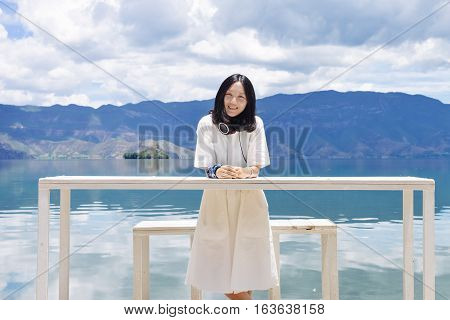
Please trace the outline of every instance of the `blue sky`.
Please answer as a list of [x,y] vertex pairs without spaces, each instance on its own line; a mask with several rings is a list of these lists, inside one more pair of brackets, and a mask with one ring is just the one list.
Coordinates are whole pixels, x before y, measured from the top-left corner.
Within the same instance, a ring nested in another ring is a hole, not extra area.
[[[95,107],[110,103],[118,105],[141,101],[144,97],[166,101],[187,101],[213,98],[222,80],[229,75],[236,72],[246,74],[254,84],[258,98],[279,93],[300,93],[330,89],[341,91],[367,90],[384,92],[399,91],[414,94],[424,94],[450,104],[450,4],[445,7],[325,87],[326,83],[447,2],[445,1],[383,1],[253,1],[171,0],[161,1],[139,0],[106,0],[102,1],[78,0],[3,1],[36,25],[31,24],[0,3],[0,103],[23,105],[81,104]],[[111,77],[39,29],[35,25],[40,27],[80,53],[117,78]]]

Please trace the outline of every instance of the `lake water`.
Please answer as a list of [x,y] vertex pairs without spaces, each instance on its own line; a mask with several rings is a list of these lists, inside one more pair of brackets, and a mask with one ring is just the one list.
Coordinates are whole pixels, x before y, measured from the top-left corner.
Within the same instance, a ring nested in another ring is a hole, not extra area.
[[[318,218],[326,217],[338,224],[338,256],[340,291],[340,299],[402,299],[402,194],[397,191],[265,191],[268,200],[271,218],[311,217]],[[76,190],[72,192],[71,215],[71,252],[76,251],[71,258],[70,299],[132,299],[132,228],[138,221],[153,219],[191,219],[197,217],[202,191],[104,190]],[[192,168],[192,162],[185,160],[66,160],[56,161],[0,160],[0,298],[5,299],[34,299],[37,258],[37,187],[39,177],[65,175],[204,175],[200,170]],[[298,161],[273,160],[271,167],[263,170],[260,175],[287,176],[415,176],[436,179],[436,299],[448,299],[450,295],[450,182],[449,160],[421,160],[308,160],[308,170]],[[283,299],[321,299],[320,239],[319,235],[283,235],[281,239],[281,293]],[[189,255],[189,238],[185,236],[161,236],[152,238],[150,250],[151,268],[151,299],[189,299],[189,288],[183,284]],[[422,298],[422,231],[421,192],[415,192],[414,236],[415,240],[415,298]],[[59,191],[51,191],[50,244],[50,266],[58,262],[59,221]],[[58,295],[58,266],[50,270],[49,299],[56,299]],[[226,299],[222,294],[205,292],[204,297],[208,299]],[[266,299],[267,291],[255,291],[255,299]]]

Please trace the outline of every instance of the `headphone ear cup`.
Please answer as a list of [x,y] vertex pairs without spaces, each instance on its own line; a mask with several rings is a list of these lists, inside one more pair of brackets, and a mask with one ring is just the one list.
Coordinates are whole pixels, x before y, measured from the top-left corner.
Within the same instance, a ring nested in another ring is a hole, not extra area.
[[230,133],[230,129],[229,126],[228,126],[224,123],[219,123],[218,128],[221,133],[225,135],[228,135]]

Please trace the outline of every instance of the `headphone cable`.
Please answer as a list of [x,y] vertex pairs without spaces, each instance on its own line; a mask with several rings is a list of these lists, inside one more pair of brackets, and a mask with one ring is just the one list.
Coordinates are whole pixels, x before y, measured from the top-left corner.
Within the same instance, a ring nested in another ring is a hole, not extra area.
[[240,135],[240,131],[238,131],[239,139],[240,146],[242,155],[244,159],[246,164],[247,164],[247,160],[245,156],[244,155],[242,146],[241,141]]

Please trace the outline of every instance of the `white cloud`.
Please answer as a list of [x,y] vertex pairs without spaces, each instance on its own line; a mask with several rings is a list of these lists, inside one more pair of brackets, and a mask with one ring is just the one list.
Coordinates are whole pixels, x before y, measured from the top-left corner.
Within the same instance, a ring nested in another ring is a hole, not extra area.
[[188,15],[190,18],[190,23],[196,26],[205,27],[205,24],[209,24],[211,20],[217,12],[217,8],[211,4],[209,0],[194,0],[190,9]]
[[5,89],[1,84],[0,86],[0,104],[2,101],[6,101],[10,104],[17,105],[31,104],[32,100],[33,101],[31,93],[23,90],[15,90]]
[[[0,82],[3,87],[0,97],[0,103],[41,105],[78,103],[95,107],[109,103],[116,104],[141,101],[145,98],[166,101],[181,101],[212,98],[224,77],[236,72],[246,74],[253,82],[259,98],[278,93],[300,93],[317,90],[388,40],[437,7],[439,1],[389,1],[374,2],[327,1],[319,5],[308,1],[274,3],[269,1],[263,1],[257,5],[252,1],[223,1],[201,0],[171,1],[117,0],[43,1],[17,0],[17,11],[65,43],[60,43],[38,28],[4,10],[0,17]],[[323,89],[352,90],[399,91],[424,94],[449,102],[450,52],[449,38],[446,31],[450,26],[450,5],[362,63]],[[71,50],[68,46],[87,58],[140,93],[138,94]],[[9,37],[17,32],[12,26],[23,28],[28,34],[14,39]]]
[[189,5],[186,1],[172,0],[155,0],[151,1],[143,0],[124,1],[121,5],[119,15],[119,21],[123,24],[126,38],[132,41],[131,43],[139,46],[152,45],[160,45],[162,41],[179,36],[184,32],[188,25],[188,18]]
[[284,60],[286,57],[283,50],[275,42],[264,45],[259,41],[257,31],[252,29],[239,29],[222,37],[221,35],[215,34],[211,34],[208,40],[202,40],[192,45],[191,50],[198,55],[213,59],[219,62],[222,61],[235,61],[239,59],[255,62],[266,62],[270,63]]
[[69,96],[65,96],[61,97],[60,96],[56,96],[52,93],[45,95],[44,105],[50,105],[59,104],[63,105],[74,104],[85,106],[89,106],[91,103],[91,101],[87,95],[83,94],[73,94]]
[[8,38],[8,34],[7,30],[3,27],[4,26],[0,24],[0,41],[3,40],[7,39]]
[[[359,45],[366,44],[381,44],[412,25],[443,4],[440,0],[425,1],[421,0],[371,1],[346,1],[324,0],[315,2],[306,0],[276,2],[268,0],[260,0],[256,6],[252,0],[233,0],[231,1],[214,1],[218,8],[214,23],[214,27],[224,33],[244,27],[253,28],[259,31],[263,38],[275,39],[286,44],[293,43],[310,45],[325,44]],[[450,25],[448,8],[446,8],[397,41],[403,41],[409,39],[423,39],[429,36],[441,36],[449,38],[448,29]]]

